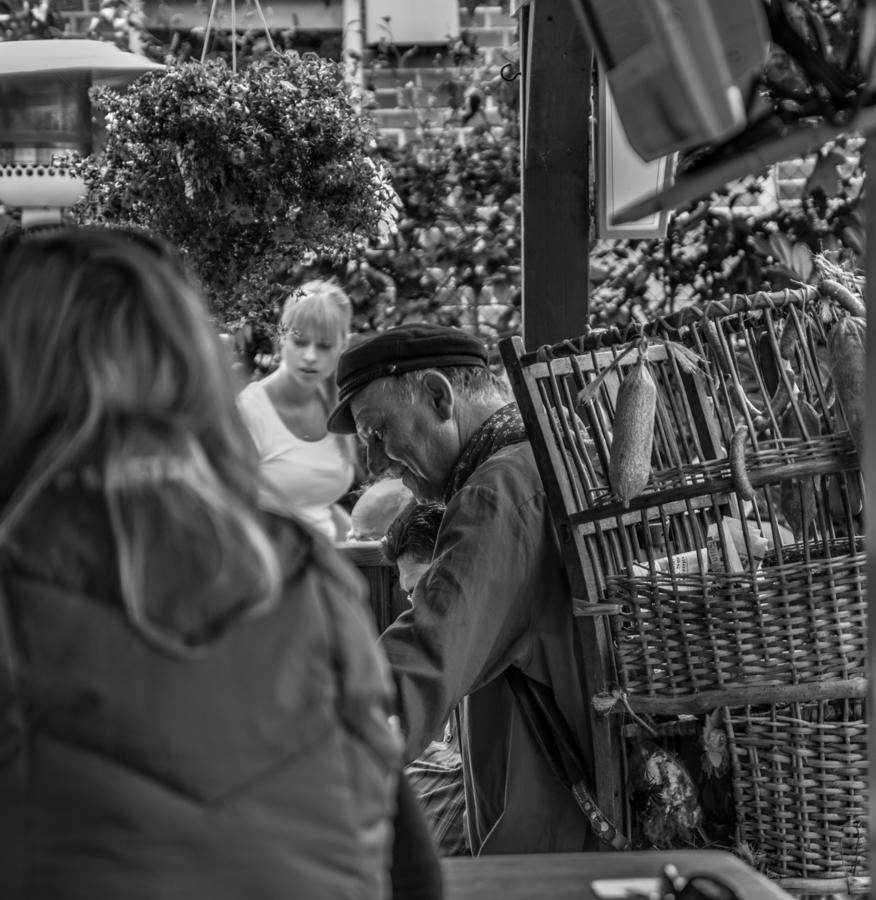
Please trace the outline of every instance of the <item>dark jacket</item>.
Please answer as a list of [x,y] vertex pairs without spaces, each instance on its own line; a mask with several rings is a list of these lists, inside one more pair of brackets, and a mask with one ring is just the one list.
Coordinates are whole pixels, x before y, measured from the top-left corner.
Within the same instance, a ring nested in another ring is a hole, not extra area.
[[[595,849],[597,844],[586,819],[571,794],[553,774],[520,714],[503,674],[512,664],[553,692],[558,707],[590,764],[587,685],[573,618],[571,595],[543,488],[529,443],[518,443],[500,450],[480,465],[449,500],[437,540],[433,562],[413,591],[412,604],[380,637],[396,678],[408,760],[416,758],[458,704],[462,714],[461,737],[468,834],[473,854],[555,852]],[[591,781],[599,775],[591,769],[586,773]]]
[[[108,530],[98,512],[91,516],[89,542],[70,530],[83,511],[57,511],[41,553],[53,555],[41,574],[32,554],[4,554],[2,577],[7,615],[21,667],[19,692],[27,699],[24,710],[14,709],[6,670],[0,670],[0,890],[3,900],[244,900],[385,898],[388,894],[389,845],[399,759],[399,740],[388,720],[391,696],[387,667],[377,652],[360,577],[323,542],[290,522],[275,525],[286,574],[282,602],[272,612],[235,623],[201,659],[184,660],[155,648],[130,626],[110,578],[94,577],[92,551],[102,555],[108,572],[115,570]],[[67,576],[59,572],[58,542],[68,547]]]

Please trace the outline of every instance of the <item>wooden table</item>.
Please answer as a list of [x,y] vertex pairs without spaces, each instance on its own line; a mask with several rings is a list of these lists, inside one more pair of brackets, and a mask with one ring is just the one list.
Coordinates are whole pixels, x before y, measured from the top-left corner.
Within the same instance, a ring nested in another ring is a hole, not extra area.
[[596,900],[598,896],[590,885],[597,880],[625,878],[659,877],[663,866],[672,862],[682,875],[711,874],[721,878],[732,886],[740,900],[794,900],[789,894],[731,854],[720,851],[703,850],[699,851],[659,851],[485,856],[477,858],[453,857],[441,859],[445,888],[444,900]]
[[379,633],[386,629],[409,604],[406,596],[399,587],[396,565],[387,563],[383,556],[379,541],[349,541],[335,545],[337,550],[357,567],[368,583],[370,594],[370,601],[376,627]]

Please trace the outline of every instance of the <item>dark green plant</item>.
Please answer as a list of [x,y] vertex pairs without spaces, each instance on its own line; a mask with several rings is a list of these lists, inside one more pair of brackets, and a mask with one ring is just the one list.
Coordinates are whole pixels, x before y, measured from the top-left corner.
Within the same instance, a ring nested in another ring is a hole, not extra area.
[[235,74],[222,60],[171,65],[164,71],[144,75],[123,93],[103,88],[92,90],[94,106],[106,116],[106,140],[103,150],[82,162],[82,173],[89,191],[75,211],[80,221],[135,224],[165,237],[182,251],[207,292],[216,319],[224,326],[246,317],[260,319],[271,315],[286,269],[306,256],[348,253],[392,223],[396,199],[385,169],[373,155],[374,134],[369,120],[359,112],[337,62],[290,53],[267,55]]

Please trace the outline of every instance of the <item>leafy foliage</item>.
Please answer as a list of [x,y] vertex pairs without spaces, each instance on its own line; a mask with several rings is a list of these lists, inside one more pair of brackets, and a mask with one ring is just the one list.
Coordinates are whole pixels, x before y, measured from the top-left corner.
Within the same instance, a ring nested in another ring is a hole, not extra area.
[[646,320],[694,302],[717,299],[730,294],[780,289],[818,283],[812,255],[822,253],[850,272],[860,267],[864,246],[864,227],[861,194],[863,185],[858,136],[846,135],[827,146],[800,167],[795,198],[776,199],[776,191],[790,192],[794,181],[777,181],[774,171],[756,174],[676,213],[670,220],[666,240],[595,242],[591,252],[591,310],[596,323],[625,325],[632,320]]
[[[352,298],[355,310],[354,323],[358,331],[370,331],[410,321],[429,321],[466,327],[494,346],[500,337],[519,331],[521,243],[519,136],[516,83],[502,77],[499,66],[488,64],[470,32],[464,32],[434,58],[431,70],[441,73],[434,91],[426,93],[398,75],[396,89],[400,106],[417,115],[415,134],[402,147],[384,139],[380,148],[401,203],[398,227],[388,238],[372,240],[364,251],[339,263],[330,261],[298,269],[296,279],[310,277],[315,273],[337,277]],[[401,53],[388,42],[380,43],[370,67],[400,74],[414,49]]]
[[60,11],[57,0],[45,0],[35,3],[30,0],[0,0],[0,41],[12,41],[26,39],[49,39],[61,37],[64,33],[65,21]]
[[106,142],[103,151],[85,160],[80,167],[89,192],[75,212],[80,220],[136,224],[162,235],[182,250],[205,289],[220,323],[272,309],[272,291],[290,263],[311,254],[328,256],[349,251],[392,223],[396,199],[383,166],[371,156],[375,138],[369,122],[357,109],[337,63],[289,52],[263,57],[236,74],[221,60],[171,65],[164,71],[145,74],[123,94],[109,89],[93,89],[93,104],[106,115]]
[[[819,273],[812,256],[821,254],[850,273],[859,267],[864,248],[860,136],[852,132],[840,135],[803,163],[794,180],[777,181],[775,169],[756,172],[673,214],[665,241],[630,241],[594,244],[591,256],[591,276],[597,284],[591,295],[591,308],[597,322],[624,325],[632,319],[647,319],[688,303],[765,289],[776,290],[818,281]],[[760,92],[749,114],[749,134],[754,139],[802,121],[828,121],[840,129],[865,99],[868,75],[860,64],[860,4],[853,0],[770,0],[766,5],[774,41],[761,78]],[[702,148],[689,154],[684,166],[701,164],[703,160],[745,152],[732,139],[723,148]]]
[[[215,105],[208,91],[188,103],[201,108],[189,127],[178,113],[179,135],[206,143],[197,205],[185,195],[185,181],[173,156],[152,159],[147,146],[164,127],[144,100],[139,131],[144,147],[124,146],[121,116],[111,123],[107,169],[95,166],[92,214],[122,216],[113,193],[129,191],[127,203],[143,217],[146,198],[166,207],[211,293],[217,318],[226,329],[247,320],[245,345],[264,349],[284,291],[314,273],[335,275],[353,297],[357,330],[368,331],[416,318],[458,324],[475,329],[490,341],[519,329],[521,250],[517,102],[518,84],[502,78],[499,65],[477,46],[473,31],[465,29],[429,62],[441,75],[431,91],[407,80],[419,48],[398,49],[388,38],[364,53],[366,81],[375,70],[394,75],[399,106],[417,116],[417,134],[403,146],[380,142],[377,177],[363,161],[359,171],[386,190],[385,165],[402,204],[397,231],[378,236],[367,215],[351,223],[357,235],[346,243],[318,239],[321,231],[357,218],[324,220],[314,195],[310,218],[288,184],[268,186],[266,142],[229,101]],[[817,277],[812,255],[824,253],[845,269],[855,270],[863,250],[859,138],[850,134],[823,148],[797,180],[796,197],[775,203],[773,171],[757,173],[675,213],[664,241],[594,241],[591,250],[591,314],[594,324],[617,324],[658,315],[686,303],[765,288],[778,289]],[[763,74],[760,97],[765,114],[790,122],[803,116],[835,117],[853,103],[864,77],[859,46],[858,0],[765,0],[773,28],[784,29],[783,46],[774,45]],[[14,13],[5,36],[47,36],[40,15],[58,25],[57,0],[31,7],[28,0],[4,0]],[[134,0],[101,6],[114,9],[92,28],[95,36],[124,43],[139,26]],[[151,56],[164,59],[196,55],[202,36],[175,32],[170,47],[145,47]],[[238,56],[241,66],[263,65],[269,54],[263,34],[254,32],[239,39]],[[256,236],[270,233],[270,209],[289,197],[279,216],[302,240],[282,242]],[[279,166],[306,153],[294,143],[312,137],[285,122]],[[341,117],[355,133],[371,134],[371,122],[355,113],[355,98],[341,98]],[[229,135],[237,129],[248,162],[236,164]],[[230,59],[230,45],[217,35],[209,53]],[[227,194],[233,183],[246,185],[243,201]],[[323,82],[313,92],[327,98],[338,86]],[[480,4],[464,3],[460,13],[472,17]],[[287,46],[292,34],[273,35],[279,46]],[[206,80],[221,81],[209,62]]]

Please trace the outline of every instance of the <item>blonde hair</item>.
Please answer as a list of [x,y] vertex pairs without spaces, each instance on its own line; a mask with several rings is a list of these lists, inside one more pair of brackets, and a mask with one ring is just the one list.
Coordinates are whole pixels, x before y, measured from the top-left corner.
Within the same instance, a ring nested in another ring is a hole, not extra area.
[[[282,578],[279,559],[255,506],[258,460],[237,411],[228,366],[199,298],[173,254],[163,244],[134,232],[85,226],[22,239],[14,249],[0,250],[0,484],[11,488],[0,494],[0,546],[7,543],[43,491],[62,476],[81,470],[86,459],[109,512],[124,605],[132,622],[147,638],[174,652],[188,653],[239,615],[262,612],[277,603]],[[160,548],[175,548],[186,564],[169,568]]]
[[352,322],[352,304],[346,293],[335,283],[322,280],[312,280],[301,285],[296,292],[286,299],[280,321],[281,328],[284,333],[295,332],[312,336],[316,340],[334,345],[345,341],[350,331]]
[[[282,334],[294,332],[331,345],[345,345],[352,325],[352,305],[348,296],[339,285],[330,281],[316,279],[303,283],[296,292],[286,299],[280,321]],[[345,457],[353,463],[359,476],[358,446],[355,436],[337,435],[337,442]],[[334,375],[322,385],[323,399],[328,413],[337,405],[338,391]]]

